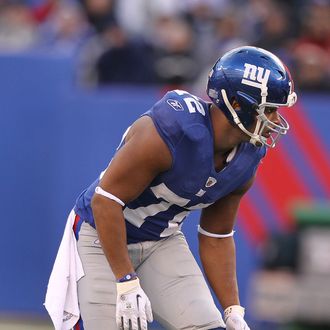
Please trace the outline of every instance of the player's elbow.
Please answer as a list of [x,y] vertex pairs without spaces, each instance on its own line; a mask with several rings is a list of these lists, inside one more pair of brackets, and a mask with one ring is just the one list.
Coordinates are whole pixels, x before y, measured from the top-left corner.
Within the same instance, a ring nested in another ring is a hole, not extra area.
[[91,201],[91,206],[93,213],[98,210],[102,209],[102,204],[103,206],[104,200],[103,202],[101,196],[98,196],[100,195],[94,193],[94,194]]
[[104,212],[105,204],[104,206],[105,202],[102,198],[102,197],[97,194],[94,194],[91,201],[91,207],[93,215],[95,222],[99,219],[103,217],[101,216]]
[[110,219],[116,218],[116,216],[122,215],[122,206],[117,203],[116,202],[105,197],[99,194],[95,193],[91,201],[91,206],[93,214],[94,219],[96,224],[101,221],[104,220],[108,221]]

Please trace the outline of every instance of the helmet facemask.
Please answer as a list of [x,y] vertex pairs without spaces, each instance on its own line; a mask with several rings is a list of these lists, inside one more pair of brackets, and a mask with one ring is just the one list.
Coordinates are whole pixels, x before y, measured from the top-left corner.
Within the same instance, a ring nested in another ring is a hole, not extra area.
[[[256,110],[258,114],[256,118],[257,120],[256,126],[254,131],[251,137],[250,142],[257,146],[264,145],[271,148],[275,147],[276,143],[282,135],[284,135],[288,132],[289,128],[289,124],[281,114],[279,114],[280,124],[276,124],[268,119],[265,114],[266,106],[257,106]],[[272,108],[276,108],[273,105]],[[264,135],[268,134],[268,136]]]

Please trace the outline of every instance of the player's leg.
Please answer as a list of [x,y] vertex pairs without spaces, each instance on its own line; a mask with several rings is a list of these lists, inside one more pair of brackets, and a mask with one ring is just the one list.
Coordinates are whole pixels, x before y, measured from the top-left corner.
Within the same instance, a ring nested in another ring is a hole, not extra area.
[[83,223],[79,231],[78,250],[82,262],[85,275],[78,283],[78,294],[81,316],[85,330],[102,330],[117,329],[115,317],[116,301],[116,287],[115,278],[113,274],[99,242],[96,230],[86,223]]
[[146,255],[146,259],[137,270],[143,288],[147,294],[151,301],[154,317],[167,329],[216,329],[224,325],[220,313],[216,307],[208,287],[200,270],[191,252],[183,235],[181,233],[157,243],[150,251],[143,249]]
[[[115,316],[116,310],[116,302],[117,296],[115,276],[112,271],[101,247],[96,230],[86,223],[83,223],[80,228],[78,242],[78,251],[82,262],[85,275],[78,283],[78,294],[81,317],[83,324],[84,330],[102,330],[117,329]],[[142,249],[142,245],[139,243],[127,245],[130,258],[134,268],[137,268],[141,261]]]

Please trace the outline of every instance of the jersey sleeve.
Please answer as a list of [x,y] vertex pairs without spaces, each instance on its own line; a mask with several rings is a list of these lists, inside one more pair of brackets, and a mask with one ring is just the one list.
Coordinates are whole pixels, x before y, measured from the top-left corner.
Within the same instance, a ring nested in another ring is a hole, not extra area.
[[144,114],[151,117],[155,125],[158,132],[169,148],[174,157],[175,149],[191,126],[199,122],[203,116],[200,112],[192,113],[189,109],[189,104],[186,99],[196,100],[196,104],[198,104],[200,111],[205,113],[205,109],[206,103],[201,103],[200,99],[186,92],[179,93],[175,91],[170,91],[161,99],[147,112]]

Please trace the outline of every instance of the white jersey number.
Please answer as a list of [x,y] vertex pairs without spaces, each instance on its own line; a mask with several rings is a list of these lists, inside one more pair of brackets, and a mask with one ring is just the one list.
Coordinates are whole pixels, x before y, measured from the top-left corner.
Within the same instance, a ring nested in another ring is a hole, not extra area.
[[205,111],[202,104],[201,104],[196,96],[190,94],[185,91],[179,90],[175,90],[176,93],[181,96],[186,95],[188,96],[183,98],[183,99],[185,103],[187,106],[189,112],[192,113],[196,113],[196,111],[205,116]]

